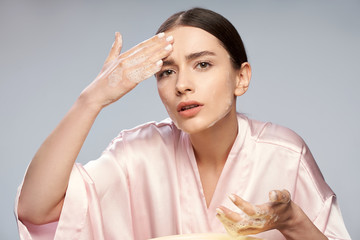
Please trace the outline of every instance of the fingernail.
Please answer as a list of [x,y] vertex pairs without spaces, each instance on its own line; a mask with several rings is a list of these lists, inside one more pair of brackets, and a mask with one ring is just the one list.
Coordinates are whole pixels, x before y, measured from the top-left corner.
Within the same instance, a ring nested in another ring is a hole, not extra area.
[[172,49],[172,45],[170,44],[166,46],[165,49],[165,50],[170,51]]
[[166,39],[166,41],[171,42],[173,40],[173,36],[168,36]]
[[276,191],[272,190],[269,195],[269,200],[272,202],[276,202],[278,197]]
[[166,33],[162,32],[157,35],[159,37],[157,38],[161,38],[165,36],[165,34]]
[[156,66],[160,67],[160,65],[161,67],[163,62],[164,61],[160,60],[156,62]]
[[218,208],[216,208],[216,212],[221,215],[224,215],[224,213],[222,209]]
[[228,194],[229,199],[233,202],[237,201],[236,200],[235,195],[234,194],[230,194],[229,196]]

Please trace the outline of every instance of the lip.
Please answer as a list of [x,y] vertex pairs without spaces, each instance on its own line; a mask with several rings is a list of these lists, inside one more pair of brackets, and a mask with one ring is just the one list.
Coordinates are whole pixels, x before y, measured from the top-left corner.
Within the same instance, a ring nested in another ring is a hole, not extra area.
[[[185,102],[180,102],[177,106],[177,111],[181,116],[186,117],[192,117],[196,115],[201,109],[203,106],[204,105],[196,101],[187,101]],[[196,107],[194,107],[184,110],[184,108],[185,108],[192,105],[196,105]]]

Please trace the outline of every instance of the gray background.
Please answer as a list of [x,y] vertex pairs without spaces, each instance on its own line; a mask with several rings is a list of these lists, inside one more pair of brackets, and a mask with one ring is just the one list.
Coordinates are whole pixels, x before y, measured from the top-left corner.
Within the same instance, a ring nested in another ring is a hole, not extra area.
[[[238,99],[239,110],[252,118],[277,123],[293,129],[305,139],[313,153],[328,183],[337,194],[346,225],[353,239],[360,239],[359,220],[360,211],[359,162],[357,151],[360,143],[359,134],[359,100],[360,80],[358,76],[360,48],[360,1],[216,1],[212,2],[206,1],[135,1],[131,2],[113,1],[0,1],[0,107],[1,197],[0,239],[18,239],[13,210],[13,203],[17,187],[20,183],[26,168],[40,144],[66,113],[83,88],[89,84],[99,71],[113,41],[115,30],[123,34],[125,50],[153,35],[159,25],[172,13],[195,6],[207,7],[224,15],[235,25],[244,40],[253,72],[251,86],[247,94]],[[105,109],[98,117],[77,161],[84,163],[98,157],[113,137],[122,129],[153,120],[160,120],[168,116],[158,97],[154,78],[150,78],[121,100]]]

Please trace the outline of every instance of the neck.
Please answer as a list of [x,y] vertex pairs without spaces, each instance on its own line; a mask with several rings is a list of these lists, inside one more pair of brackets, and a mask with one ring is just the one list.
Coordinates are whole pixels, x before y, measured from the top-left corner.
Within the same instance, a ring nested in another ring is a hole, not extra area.
[[205,130],[195,134],[191,134],[190,138],[194,151],[197,162],[200,165],[204,165],[223,168],[229,153],[236,138],[238,131],[238,125],[237,118],[236,109],[234,108],[222,119],[218,121],[215,125]]

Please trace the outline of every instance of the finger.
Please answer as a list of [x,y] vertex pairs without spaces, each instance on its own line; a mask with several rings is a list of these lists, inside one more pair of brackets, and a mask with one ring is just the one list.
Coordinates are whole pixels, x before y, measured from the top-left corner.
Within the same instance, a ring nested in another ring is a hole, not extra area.
[[160,71],[163,63],[161,59],[162,59],[169,55],[172,50],[172,45],[168,43],[167,47],[160,46],[143,49],[131,55],[124,59],[122,59],[123,56],[112,63],[112,67],[109,67],[107,72],[111,72],[111,79],[119,79],[116,81],[109,81],[111,82],[115,82],[117,83],[120,78],[118,72],[125,73],[125,77],[131,82],[138,83],[150,77],[159,71]]
[[240,214],[233,211],[223,206],[220,207],[216,209],[218,218],[223,220],[226,219],[235,222],[239,222],[243,220],[243,218]]
[[152,76],[159,71],[160,71],[161,68],[163,63],[162,60],[157,61],[157,62],[141,66],[138,66],[125,70],[126,71],[125,75],[128,80],[135,83],[139,83],[144,80]]
[[279,190],[273,190],[269,192],[269,199],[271,202],[278,203],[289,203],[291,199],[291,195],[289,191],[285,189],[281,191]]
[[[234,212],[222,206],[216,209],[218,214],[216,216],[223,225],[229,234],[235,237],[242,235],[255,234],[263,231],[264,223],[264,222],[260,220],[252,219],[246,216],[243,217],[242,218],[240,214],[231,216]],[[238,217],[233,217],[236,216]]]
[[152,54],[150,58],[150,61],[157,61],[161,59],[163,59],[169,56],[173,50],[173,48],[172,44],[169,44],[165,47],[163,47],[159,49],[154,53],[156,54]]
[[[127,61],[129,66],[130,66],[138,64],[140,62],[148,60],[146,59],[151,59],[157,61],[166,57],[169,55],[173,48],[172,45],[172,36],[169,36],[167,40],[160,43],[153,44],[144,46],[143,47],[138,49],[127,57],[125,61],[126,63]],[[124,55],[123,53],[122,58]]]
[[138,65],[140,65],[147,61],[147,62],[152,63],[158,62],[160,60],[166,57],[171,53],[172,49],[173,49],[171,44],[169,44],[165,47],[161,46],[163,45],[157,46],[147,47],[131,55],[125,59],[124,58],[123,65],[125,67],[132,67]]
[[115,57],[119,56],[121,51],[123,41],[122,40],[122,35],[118,32],[115,33],[116,39],[115,37],[116,41],[116,45],[114,49],[114,53]]
[[120,33],[118,32],[116,32],[115,35],[115,40],[110,51],[108,56],[106,60],[105,59],[105,63],[107,63],[116,59],[119,55],[121,51],[122,45],[122,37]]
[[231,194],[229,197],[232,202],[245,213],[250,216],[253,216],[257,214],[256,209],[254,205],[244,200],[240,197],[235,194]]
[[144,49],[151,49],[155,48],[159,46],[162,47],[166,47],[168,44],[172,44],[173,42],[174,41],[172,36],[166,36],[165,33],[160,33],[146,40],[139,44],[122,54],[122,57],[127,57],[132,55]]
[[154,47],[149,47],[142,49],[139,51],[131,55],[125,59],[124,58],[123,65],[125,67],[132,67],[134,66],[144,64],[142,63],[147,62],[151,63],[156,62],[164,58],[169,55],[172,50],[172,46],[170,43],[169,45],[165,47],[161,46]]

